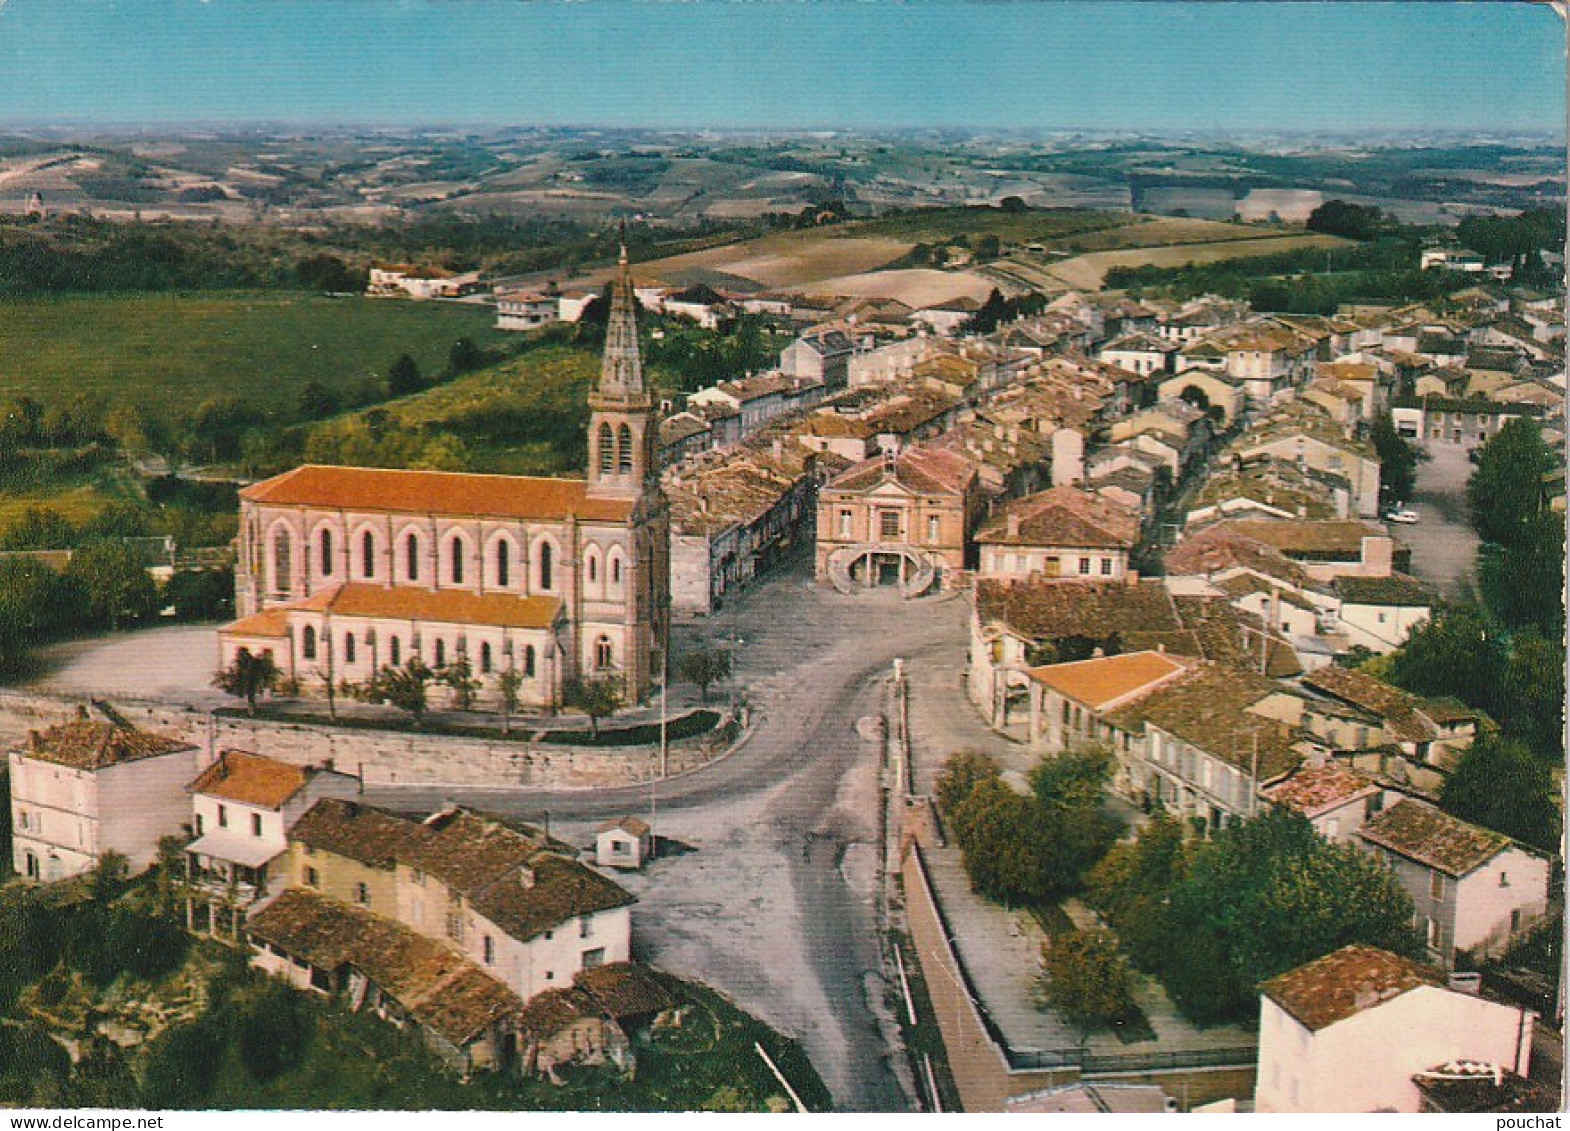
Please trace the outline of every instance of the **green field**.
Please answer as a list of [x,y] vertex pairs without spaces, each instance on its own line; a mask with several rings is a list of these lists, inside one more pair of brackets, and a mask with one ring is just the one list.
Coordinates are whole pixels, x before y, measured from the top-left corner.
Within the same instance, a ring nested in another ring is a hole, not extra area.
[[9,396],[28,395],[46,403],[79,392],[108,403],[128,401],[155,410],[189,410],[210,396],[235,393],[261,408],[292,407],[301,387],[313,379],[332,389],[385,372],[401,352],[409,351],[427,374],[442,369],[453,341],[467,335],[483,347],[505,337],[492,329],[493,314],[487,306],[258,292],[209,292],[188,294],[78,296],[7,301],[0,323],[0,388]]

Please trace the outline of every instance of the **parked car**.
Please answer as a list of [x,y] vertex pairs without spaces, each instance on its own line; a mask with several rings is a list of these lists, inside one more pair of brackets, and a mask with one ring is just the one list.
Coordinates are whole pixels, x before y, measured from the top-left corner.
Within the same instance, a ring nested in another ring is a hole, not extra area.
[[1384,517],[1386,521],[1401,524],[1414,524],[1419,522],[1419,513],[1403,506],[1398,506],[1392,508],[1385,513]]

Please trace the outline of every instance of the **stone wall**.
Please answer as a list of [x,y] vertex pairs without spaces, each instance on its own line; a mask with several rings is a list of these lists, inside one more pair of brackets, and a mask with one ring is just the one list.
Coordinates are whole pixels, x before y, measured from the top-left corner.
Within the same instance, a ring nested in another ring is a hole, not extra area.
[[[300,765],[330,764],[339,771],[361,775],[367,785],[446,785],[480,787],[575,787],[620,785],[648,780],[659,773],[659,749],[652,747],[601,748],[354,728],[221,715],[176,704],[116,698],[110,705],[114,712],[136,727],[180,736],[202,748],[208,761],[223,749],[243,749]],[[97,712],[88,699],[0,689],[0,742],[5,748],[24,740],[28,731],[72,718],[79,706]],[[679,774],[706,764],[722,753],[725,745],[708,736],[669,744],[667,773]]]

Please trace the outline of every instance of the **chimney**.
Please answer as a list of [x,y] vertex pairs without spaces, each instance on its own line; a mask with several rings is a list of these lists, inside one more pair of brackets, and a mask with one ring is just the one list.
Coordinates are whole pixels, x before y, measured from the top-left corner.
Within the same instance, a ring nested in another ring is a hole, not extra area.
[[1317,744],[1310,744],[1306,764],[1308,769],[1323,769],[1328,763],[1328,757],[1325,748]]
[[526,890],[531,889],[536,885],[536,875],[534,869],[527,864],[521,864],[518,869],[521,886]]
[[773,457],[777,460],[782,460],[784,452],[784,442],[782,438],[776,437],[772,443],[772,449]]
[[1017,538],[1020,534],[1021,520],[1018,512],[1007,514],[1007,533],[1010,538]]

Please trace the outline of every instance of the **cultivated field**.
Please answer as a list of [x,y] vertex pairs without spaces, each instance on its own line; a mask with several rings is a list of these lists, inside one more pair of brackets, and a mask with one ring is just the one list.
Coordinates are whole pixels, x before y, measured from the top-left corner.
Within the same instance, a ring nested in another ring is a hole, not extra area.
[[1045,267],[1044,271],[1065,286],[1075,289],[1099,289],[1107,271],[1114,267],[1149,265],[1171,267],[1267,255],[1304,248],[1341,246],[1345,241],[1321,234],[1306,234],[1227,241],[1216,243],[1190,243],[1160,247],[1142,247],[1080,255]]
[[635,271],[639,278],[679,285],[718,274],[749,281],[764,289],[816,290],[821,280],[874,271],[906,255],[913,242],[883,237],[860,237],[838,238],[825,232],[789,232],[638,264]]
[[29,395],[46,402],[80,392],[107,402],[133,402],[152,409],[190,410],[210,396],[235,393],[264,410],[293,405],[302,386],[313,379],[330,388],[385,372],[402,351],[411,353],[426,373],[442,369],[453,341],[467,335],[483,346],[498,339],[490,308],[469,305],[264,293],[217,292],[196,294],[149,294],[9,300],[0,327],[0,387],[10,396]]
[[984,301],[998,282],[970,271],[942,271],[934,269],[899,269],[825,279],[813,287],[825,294],[894,299],[916,309],[964,296]]

